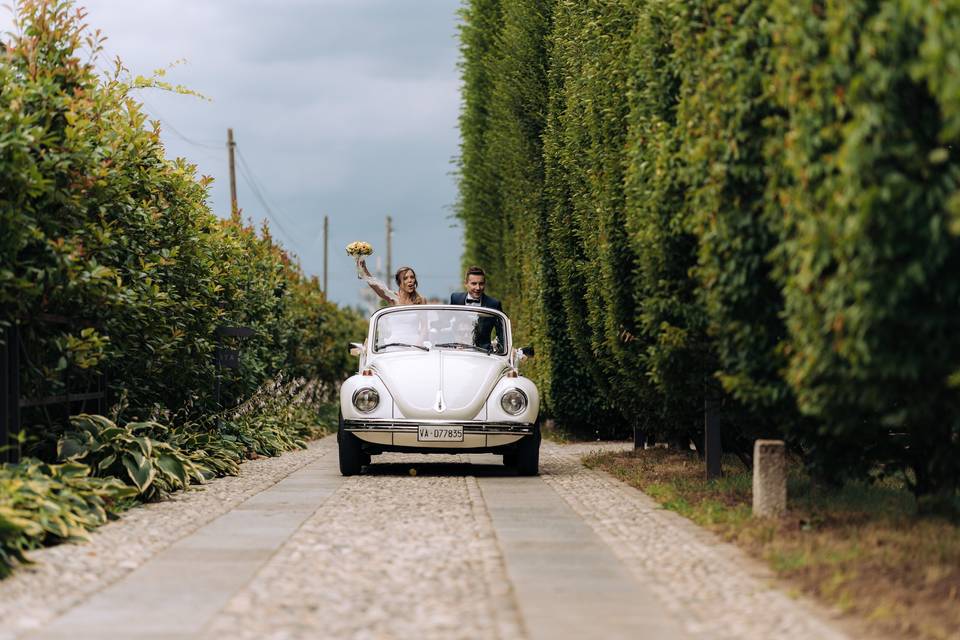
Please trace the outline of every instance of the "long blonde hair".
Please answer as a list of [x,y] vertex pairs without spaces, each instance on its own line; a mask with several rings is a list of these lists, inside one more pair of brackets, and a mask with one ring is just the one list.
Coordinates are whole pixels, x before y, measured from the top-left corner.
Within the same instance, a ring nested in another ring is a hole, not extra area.
[[[398,296],[400,300],[399,304],[426,304],[426,300],[416,289],[419,285],[416,274],[413,268],[408,266],[401,266],[396,272],[394,278],[398,288]],[[413,273],[414,279],[414,294],[405,301],[407,295],[403,290],[402,281],[407,271]]]

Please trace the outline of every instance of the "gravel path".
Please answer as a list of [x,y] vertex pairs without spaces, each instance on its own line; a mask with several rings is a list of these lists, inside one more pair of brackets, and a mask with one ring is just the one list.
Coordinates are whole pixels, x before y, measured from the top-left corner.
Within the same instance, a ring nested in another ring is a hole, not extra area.
[[145,505],[127,512],[120,519],[95,530],[89,543],[69,544],[41,549],[29,554],[36,564],[18,569],[13,576],[0,582],[0,640],[12,639],[24,631],[38,627],[112,583],[122,578],[168,546],[302,467],[335,450],[335,439],[329,438],[310,443],[306,450],[291,452],[275,458],[261,458],[241,464],[239,476],[220,478],[186,492],[177,493],[167,501]]
[[[571,622],[583,616],[577,611],[609,611],[609,615],[595,615],[595,637],[635,637],[643,624],[661,619],[674,637],[737,639],[842,639],[820,610],[791,599],[772,587],[770,573],[735,549],[606,474],[582,467],[580,457],[589,450],[626,448],[625,444],[542,445],[540,478],[517,478],[492,456],[420,456],[384,454],[366,474],[341,480],[335,466],[335,438],[326,438],[303,451],[244,464],[241,477],[222,479],[175,499],[131,511],[120,521],[103,527],[88,545],[67,545],[35,553],[41,564],[0,583],[0,638],[13,638],[30,629],[54,638],[77,628],[69,619],[100,620],[92,601],[136,584],[149,584],[155,589],[140,607],[175,597],[179,582],[165,586],[147,577],[184,547],[222,553],[223,524],[242,511],[248,527],[286,514],[285,500],[301,505],[303,516],[246,574],[225,568],[236,582],[195,626],[205,638],[349,638],[504,639],[585,637],[544,612],[564,606]],[[635,581],[649,597],[619,599]],[[140,619],[134,604],[127,602],[123,619]],[[129,627],[115,622],[110,629],[123,635]],[[215,546],[189,545],[200,536]],[[163,636],[195,638],[195,631]],[[130,624],[128,638],[143,637]],[[327,493],[316,489],[326,481]]]

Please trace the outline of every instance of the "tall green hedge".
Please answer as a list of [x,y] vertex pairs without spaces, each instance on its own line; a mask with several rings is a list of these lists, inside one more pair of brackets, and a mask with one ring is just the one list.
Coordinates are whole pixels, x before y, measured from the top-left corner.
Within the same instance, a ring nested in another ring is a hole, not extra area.
[[[65,0],[35,0],[18,3],[17,33],[3,44],[0,80],[0,329],[17,322],[31,358],[24,359],[24,395],[56,393],[65,369],[76,378],[89,371],[108,373],[113,399],[124,398],[126,420],[169,409],[190,417],[218,410],[214,400],[216,329],[220,325],[252,327],[256,335],[243,343],[240,370],[225,377],[223,394],[232,401],[244,398],[280,371],[326,382],[330,388],[347,373],[346,338],[362,334],[362,320],[326,301],[315,279],[308,279],[265,229],[261,233],[237,219],[221,220],[208,209],[208,179],[197,177],[195,166],[183,159],[167,159],[157,124],[149,121],[130,91],[151,81],[132,81],[121,70],[109,77],[99,76],[94,64],[100,45],[72,3]],[[43,313],[79,318],[81,324],[69,328],[35,321]],[[24,414],[24,427],[42,431],[47,416],[36,412]]]
[[950,229],[960,186],[959,130],[956,125],[957,92],[943,89],[957,83],[943,63],[957,56],[960,10],[956,3],[914,2],[776,3],[776,61],[773,79],[778,104],[787,112],[783,151],[772,157],[785,177],[779,193],[787,234],[776,255],[791,343],[786,379],[796,391],[801,409],[821,422],[811,439],[831,453],[825,465],[841,459],[843,469],[863,467],[878,460],[910,466],[920,493],[957,484],[960,466],[960,392],[950,379],[960,361],[960,240]]
[[706,308],[707,329],[717,361],[716,378],[735,405],[734,416],[740,433],[747,438],[794,434],[800,417],[792,390],[780,374],[785,365],[786,329],[783,318],[783,294],[772,276],[768,255],[779,243],[782,216],[775,194],[776,185],[769,182],[765,150],[781,137],[782,112],[767,91],[773,62],[771,24],[767,1],[743,0],[732,2],[701,2],[690,5],[700,20],[688,22],[686,90],[679,106],[679,120],[686,124],[680,152],[686,163],[691,230],[698,237],[696,270],[700,296]]
[[[548,390],[546,408],[557,420],[585,432],[612,425],[636,425],[664,440],[699,440],[705,398],[716,403],[724,421],[724,445],[747,454],[755,437],[782,435],[821,477],[840,479],[906,469],[919,494],[954,490],[960,480],[960,238],[960,168],[956,149],[960,130],[960,3],[913,0],[856,1],[647,0],[466,1],[464,33],[486,44],[482,57],[464,50],[463,150],[484,150],[462,158],[460,212],[466,233],[467,262],[487,260],[507,288],[499,290],[523,335],[537,336],[545,346],[533,375]],[[510,239],[492,246],[478,229],[514,234],[528,249],[520,252]],[[551,16],[536,29],[516,27],[531,15]],[[491,109],[481,120],[470,110],[482,102]],[[509,117],[495,115],[507,103]]]

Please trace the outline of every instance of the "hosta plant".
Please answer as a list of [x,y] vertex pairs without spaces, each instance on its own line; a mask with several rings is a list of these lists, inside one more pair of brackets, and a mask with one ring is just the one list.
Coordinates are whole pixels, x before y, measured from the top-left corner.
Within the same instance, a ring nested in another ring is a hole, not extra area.
[[138,493],[138,489],[126,485],[117,479],[91,477],[89,465],[76,462],[54,465],[27,459],[17,464],[0,465],[0,577],[6,576],[17,562],[28,563],[24,551],[44,545],[68,540],[85,538],[87,531],[105,523],[111,515],[131,502]]
[[228,475],[238,475],[239,465],[245,456],[244,447],[235,436],[221,432],[216,429],[204,429],[196,425],[189,424],[171,428],[167,441],[188,457],[207,479]]
[[141,498],[148,501],[161,498],[171,491],[185,488],[190,482],[203,483],[204,476],[200,468],[185,454],[169,443],[155,439],[145,433],[167,432],[167,427],[154,422],[137,422],[119,426],[107,418],[97,415],[80,414],[71,418],[71,429],[62,436],[58,444],[58,455],[61,460],[84,462],[92,468],[95,475],[106,477],[114,476],[136,487]]

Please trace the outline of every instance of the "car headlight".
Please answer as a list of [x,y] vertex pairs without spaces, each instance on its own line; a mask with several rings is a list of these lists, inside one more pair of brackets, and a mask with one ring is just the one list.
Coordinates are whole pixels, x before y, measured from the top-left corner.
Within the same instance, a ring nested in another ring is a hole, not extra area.
[[352,398],[353,405],[361,412],[368,413],[376,409],[380,402],[379,394],[375,389],[367,387],[356,390]]
[[511,415],[517,415],[521,413],[527,408],[528,400],[526,394],[521,390],[517,388],[512,388],[503,393],[500,400],[501,406],[505,412]]

